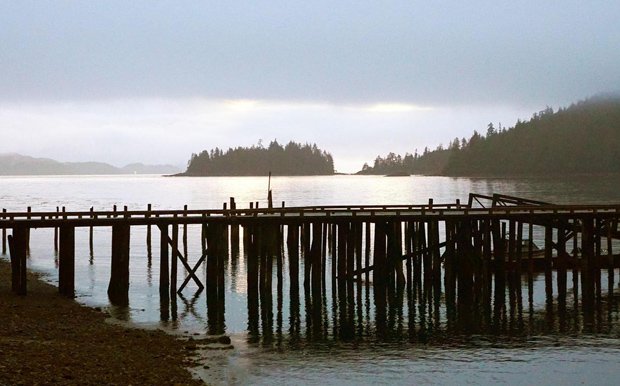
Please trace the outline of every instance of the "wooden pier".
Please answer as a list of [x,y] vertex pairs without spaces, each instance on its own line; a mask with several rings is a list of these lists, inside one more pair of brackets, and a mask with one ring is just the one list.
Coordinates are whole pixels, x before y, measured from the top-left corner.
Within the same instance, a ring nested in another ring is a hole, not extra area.
[[[91,253],[93,246],[93,227],[111,227],[111,273],[107,292],[112,304],[128,304],[131,227],[147,226],[147,242],[150,254],[152,228],[160,230],[159,285],[163,319],[168,318],[169,304],[191,284],[206,291],[210,333],[221,333],[224,319],[224,268],[233,251],[243,251],[246,256],[247,295],[249,330],[256,332],[273,320],[273,294],[281,308],[283,265],[288,264],[291,306],[298,303],[302,287],[309,324],[320,333],[329,284],[333,301],[340,305],[338,311],[345,322],[355,312],[350,305],[359,300],[364,288],[372,288],[377,320],[383,320],[389,307],[405,291],[419,290],[426,299],[442,299],[449,311],[466,315],[476,305],[488,305],[505,295],[506,283],[526,281],[531,294],[533,276],[544,271],[546,296],[554,296],[553,289],[557,287],[557,297],[565,301],[567,296],[567,272],[571,272],[573,291],[580,287],[583,307],[591,307],[601,295],[601,270],[607,270],[607,288],[612,291],[615,283],[614,269],[620,267],[620,256],[613,253],[619,238],[620,205],[560,205],[497,194],[491,196],[471,194],[467,203],[435,204],[432,199],[420,205],[323,206],[260,208],[252,202],[249,209],[238,209],[233,198],[219,210],[152,210],[150,204],[145,211],[124,210],[69,212],[59,208],[50,212],[1,212],[0,217],[4,252],[10,250],[13,290],[22,296],[27,293],[26,266],[31,229],[40,228],[55,229],[53,244],[58,253],[59,293],[71,297],[75,294],[75,260],[75,229],[81,227],[88,228]],[[201,254],[194,261],[188,257],[187,227],[201,227]],[[177,281],[179,268],[187,274],[182,282]],[[542,242],[539,249],[533,242],[536,234]],[[198,268],[204,265],[207,273],[202,277]],[[509,300],[517,299],[509,288]]]

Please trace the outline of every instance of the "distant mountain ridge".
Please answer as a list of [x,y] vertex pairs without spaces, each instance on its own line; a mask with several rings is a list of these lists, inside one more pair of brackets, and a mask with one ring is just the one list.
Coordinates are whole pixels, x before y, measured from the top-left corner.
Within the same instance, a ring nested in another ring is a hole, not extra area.
[[5,153],[0,155],[0,175],[68,175],[94,175],[137,174],[172,174],[180,172],[180,169],[171,165],[147,165],[140,163],[133,163],[120,168],[106,163],[98,162],[61,162],[47,158],[37,158],[14,153]]

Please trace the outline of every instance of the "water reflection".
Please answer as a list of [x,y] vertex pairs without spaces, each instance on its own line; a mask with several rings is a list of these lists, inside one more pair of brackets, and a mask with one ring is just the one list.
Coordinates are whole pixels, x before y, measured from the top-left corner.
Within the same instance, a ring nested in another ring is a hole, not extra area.
[[[618,291],[613,292],[613,271],[600,270],[601,294],[585,301],[578,287],[569,286],[555,293],[546,291],[545,273],[535,274],[529,282],[527,275],[513,272],[491,276],[493,287],[458,289],[454,297],[429,283],[419,281],[395,291],[360,281],[333,285],[328,280],[327,289],[318,300],[313,296],[311,283],[303,287],[303,297],[292,288],[288,302],[288,325],[283,329],[281,300],[274,306],[269,288],[264,291],[257,306],[258,314],[253,314],[249,305],[248,342],[265,346],[288,346],[295,348],[302,344],[331,343],[404,343],[440,345],[453,345],[476,336],[506,342],[544,335],[578,336],[584,334],[603,334],[617,335],[620,331],[620,314],[618,304]],[[551,282],[555,280],[557,288],[563,288],[562,282],[580,284],[579,272],[554,273]],[[279,299],[282,295],[280,289],[274,292]],[[272,320],[275,307],[277,322]]]

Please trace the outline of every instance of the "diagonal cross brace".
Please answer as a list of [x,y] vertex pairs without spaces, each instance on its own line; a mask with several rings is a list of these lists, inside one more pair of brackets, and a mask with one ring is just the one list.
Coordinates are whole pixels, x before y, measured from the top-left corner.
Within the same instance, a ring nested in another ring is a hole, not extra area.
[[177,292],[180,292],[191,278],[195,281],[198,286],[200,290],[204,289],[204,286],[195,274],[195,272],[199,266],[206,256],[206,250],[203,254],[201,258],[194,268],[192,269],[189,265],[184,255],[179,251],[175,245],[173,245],[172,239],[168,236],[166,236],[167,243],[171,246],[172,250],[172,257],[173,259],[177,257],[182,263],[186,269],[189,273],[185,280],[183,284]]
[[[190,278],[196,278],[195,274],[200,265],[204,262],[206,258],[208,253],[208,249],[206,249],[203,253],[200,258],[192,269],[189,269],[189,273],[190,272],[183,282],[179,288],[177,292],[180,293],[189,282]],[[199,292],[200,290],[201,292],[204,287],[200,282],[199,284]]]

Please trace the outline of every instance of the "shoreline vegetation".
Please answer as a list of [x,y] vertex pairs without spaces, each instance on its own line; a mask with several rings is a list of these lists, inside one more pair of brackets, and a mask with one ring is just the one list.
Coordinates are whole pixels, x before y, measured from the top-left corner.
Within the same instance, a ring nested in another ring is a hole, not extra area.
[[556,175],[620,173],[620,95],[609,94],[593,97],[556,111],[549,107],[534,114],[529,121],[517,121],[514,127],[506,129],[499,124],[497,128],[492,123],[488,124],[485,136],[475,131],[469,140],[456,138],[445,149],[442,144],[432,151],[427,148],[419,155],[416,149],[413,154],[408,153],[403,156],[393,153],[375,159],[373,166],[366,164],[355,174],[366,175],[390,175],[407,174],[465,177],[531,177]]
[[10,265],[6,260],[0,259],[0,358],[0,385],[65,384],[70,385],[130,384],[173,385],[203,385],[202,381],[193,378],[187,368],[192,365],[186,343],[160,330],[147,330],[128,328],[105,322],[108,315],[96,308],[89,308],[58,294],[57,288],[40,280],[37,274],[28,271],[28,296],[20,296],[13,294],[10,287]]

